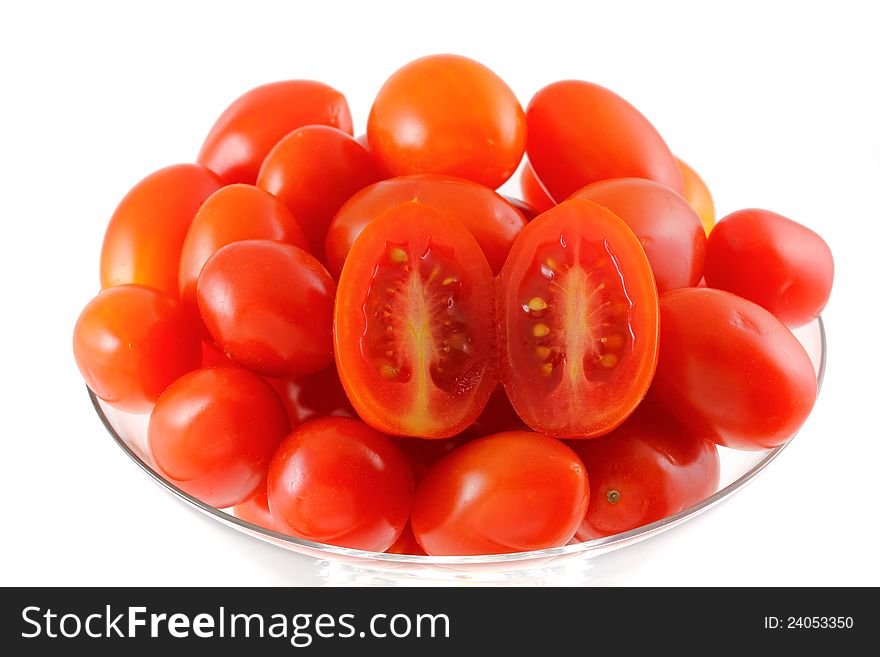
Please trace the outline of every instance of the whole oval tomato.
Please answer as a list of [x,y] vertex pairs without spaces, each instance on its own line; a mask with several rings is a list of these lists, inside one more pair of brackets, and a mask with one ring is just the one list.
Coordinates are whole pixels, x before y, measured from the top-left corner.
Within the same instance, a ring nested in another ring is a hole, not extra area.
[[643,247],[651,266],[659,294],[671,289],[697,285],[702,277],[706,246],[706,236],[699,217],[689,203],[678,193],[666,186],[647,179],[633,178],[619,178],[600,181],[587,186],[575,193],[571,198],[580,198],[592,201],[606,207],[623,220],[636,235]]
[[576,454],[560,441],[532,432],[507,432],[479,438],[456,449],[434,466],[418,486],[413,504],[411,520],[415,537],[428,555],[468,555],[506,553],[541,549],[564,545],[571,539],[583,519],[589,500],[589,484],[586,471]]
[[491,270],[478,244],[463,225],[420,203],[405,203],[393,207],[368,225],[354,244],[340,276],[334,316],[336,362],[343,386],[358,415],[375,429],[394,435],[442,438],[460,433],[480,414],[497,382],[493,364],[494,338],[492,305],[493,285]]
[[415,202],[429,207],[450,218],[461,222],[470,232],[480,246],[493,271],[497,273],[501,268],[514,241],[527,222],[521,213],[496,192],[476,183],[457,178],[427,174],[395,178],[379,182],[363,189],[346,202],[333,219],[326,237],[326,250],[328,269],[337,279],[353,243],[371,221],[390,208],[403,202]]
[[520,181],[520,186],[524,200],[538,211],[538,213],[542,213],[552,208],[557,203],[550,197],[543,184],[538,179],[531,162],[526,161],[521,174]]
[[590,437],[605,434],[617,426],[635,409],[649,387],[656,363],[658,335],[658,301],[653,275],[641,244],[624,222],[608,210],[590,201],[575,198],[561,203],[530,222],[515,243],[498,280],[498,343],[501,379],[516,413],[534,430],[558,437]]
[[735,212],[722,219],[713,229],[708,241],[705,270],[706,282],[711,287],[726,290],[761,305],[790,327],[796,327],[808,323],[817,317],[828,302],[833,280],[834,266],[831,252],[826,242],[815,232],[781,215],[765,210],[749,209]]
[[621,97],[598,85],[583,81],[569,80],[552,83],[538,91],[527,108],[529,162],[552,199],[564,199],[585,185],[609,178],[635,177],[651,179],[664,184],[679,192],[683,192],[683,178],[674,157],[658,132],[638,110]]
[[123,199],[112,216],[104,237],[100,265],[101,285],[104,289],[123,284],[140,284],[154,288],[174,298],[178,298],[178,271],[182,246],[193,218],[203,202],[221,186],[220,180],[206,168],[192,163],[168,166],[144,178]]
[[285,439],[272,460],[268,477],[268,500],[273,519],[286,533],[312,541],[365,550],[385,551],[397,541],[407,524],[414,488],[412,473],[404,455],[390,439],[357,420],[346,418],[323,418],[303,424]]
[[581,459],[589,474],[591,502],[583,522],[575,535],[579,540],[584,541],[630,530],[674,514],[699,502],[715,492],[719,484],[720,464],[717,448],[714,443],[691,433],[660,407],[645,401],[622,425],[606,436],[588,441],[572,441],[567,443]]
[[415,60],[395,72],[383,85],[373,103],[368,120],[367,134],[371,150],[386,170],[396,176],[423,173],[447,174],[475,181],[493,189],[504,183],[515,171],[523,155],[526,139],[526,123],[522,108],[511,89],[492,71],[478,62],[456,55],[432,55]]
[[683,196],[698,214],[708,236],[715,222],[715,211],[713,199],[707,185],[695,170],[679,158],[675,158],[683,177]]
[[294,377],[315,372],[332,364],[332,324],[335,283],[320,263],[305,251],[289,244],[263,240],[248,240],[221,247],[204,265],[197,284],[198,307],[204,323],[214,340],[233,361],[265,376]]
[[182,247],[179,274],[180,298],[187,311],[198,317],[196,293],[197,280],[203,266],[212,255],[223,246],[234,242],[253,239],[264,239],[285,242],[307,250],[308,244],[299,225],[286,207],[272,195],[254,186],[242,184],[234,184],[222,188],[213,194],[205,201],[196,214],[189,229]]
[[666,293],[661,299],[660,308],[663,333],[652,394],[695,434],[708,437],[720,445],[742,449],[756,449],[776,447],[789,439],[803,423],[813,406],[817,392],[817,381],[811,361],[801,344],[779,320],[756,304],[724,291],[708,288],[684,288]]
[[150,453],[158,471],[178,487],[209,505],[220,508],[238,505],[249,499],[265,485],[267,467],[277,446],[289,431],[289,423],[283,406],[271,386],[256,374],[239,367],[220,367],[192,371],[178,379],[167,388],[155,405],[148,427],[148,444]]
[[175,300],[156,290],[138,285],[123,285],[102,291],[83,309],[74,329],[73,343],[76,362],[88,386],[96,395],[116,408],[130,412],[144,412],[150,409],[164,389],[179,376],[200,366],[201,348],[198,330]]
[[346,395],[334,364],[317,372],[293,379],[274,378],[269,380],[278,393],[287,410],[292,426],[296,427],[308,421],[326,416],[357,417]]
[[261,163],[278,141],[297,128],[312,124],[329,125],[352,135],[352,119],[346,99],[341,93],[326,84],[309,80],[287,80],[262,85],[247,92],[234,101],[220,116],[209,133],[196,160],[218,174],[226,184],[239,183],[255,184]]

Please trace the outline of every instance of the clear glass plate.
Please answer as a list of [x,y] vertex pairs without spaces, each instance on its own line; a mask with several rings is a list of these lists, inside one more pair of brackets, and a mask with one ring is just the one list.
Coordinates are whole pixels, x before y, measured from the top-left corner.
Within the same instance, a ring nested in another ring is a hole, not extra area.
[[[594,579],[589,573],[609,553],[662,533],[714,507],[740,489],[761,472],[781,453],[788,443],[774,449],[754,452],[719,448],[721,463],[721,479],[719,491],[701,502],[676,514],[641,527],[612,536],[543,550],[506,554],[471,556],[437,557],[377,553],[312,542],[278,533],[236,518],[231,511],[213,508],[193,497],[165,479],[153,469],[146,447],[147,416],[120,412],[102,402],[89,389],[89,396],[100,419],[117,444],[143,471],[168,491],[192,507],[227,526],[261,540],[305,556],[306,563],[300,565],[312,571],[308,579],[338,584],[369,583],[393,584],[461,581],[480,583],[573,583]],[[826,357],[826,338],[823,322],[820,318],[794,332],[812,360],[820,387],[824,376]]]

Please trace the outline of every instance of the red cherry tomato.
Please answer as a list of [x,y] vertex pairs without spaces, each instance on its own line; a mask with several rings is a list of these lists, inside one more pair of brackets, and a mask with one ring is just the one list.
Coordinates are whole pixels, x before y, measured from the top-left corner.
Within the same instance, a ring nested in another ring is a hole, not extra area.
[[568,444],[583,461],[590,478],[590,504],[583,522],[575,535],[578,540],[585,541],[630,530],[674,514],[703,500],[717,490],[720,474],[720,464],[716,445],[710,441],[692,434],[667,413],[654,404],[645,402],[622,425],[606,436],[590,441],[572,441]]
[[573,199],[558,205],[529,223],[512,249],[498,280],[498,322],[501,378],[514,409],[527,425],[540,432],[559,437],[590,437],[605,434],[617,426],[634,410],[650,385],[656,361],[658,334],[658,300],[650,265],[636,237],[620,218],[593,202]]
[[216,252],[203,267],[197,286],[198,307],[206,327],[215,341],[233,361],[265,376],[294,377],[315,372],[332,364],[332,320],[335,283],[320,263],[308,253],[290,244],[261,240],[250,240],[227,245]]
[[261,488],[253,497],[246,501],[235,506],[233,510],[235,517],[260,527],[274,531],[283,532],[278,526],[272,517],[269,509],[267,493],[265,489]]
[[298,426],[308,421],[326,416],[357,417],[349,402],[338,376],[335,365],[331,366],[314,373],[293,379],[268,379],[284,402],[292,426]]
[[210,340],[203,339],[202,342],[200,368],[227,366],[233,366],[236,364],[230,359]]
[[789,439],[804,422],[814,403],[817,392],[817,381],[811,361],[801,344],[779,320],[758,305],[729,293],[709,288],[684,288],[666,293],[660,303],[662,334],[659,359],[652,392],[677,418],[695,434],[709,437],[718,444],[741,449],[774,448]]
[[508,432],[476,439],[455,450],[434,466],[417,488],[412,511],[412,528],[419,543],[429,555],[491,554],[534,550],[564,545],[570,540],[584,517],[589,499],[589,485],[586,471],[575,453],[560,441],[530,432]]
[[619,178],[596,182],[576,192],[572,197],[590,200],[609,209],[624,221],[636,235],[643,247],[651,266],[659,292],[677,288],[697,285],[703,273],[706,244],[705,232],[696,212],[682,196],[668,187],[650,180],[635,178]]
[[243,503],[265,486],[265,476],[269,462],[276,448],[289,430],[289,423],[283,406],[271,386],[257,375],[239,367],[221,367],[193,371],[178,379],[168,387],[155,405],[148,427],[148,446],[156,467],[167,479],[188,493],[210,505],[223,508]]
[[385,551],[397,541],[407,522],[414,488],[412,473],[404,455],[390,439],[357,420],[346,418],[323,418],[306,423],[294,431],[280,446],[271,463],[268,479],[269,508],[276,523],[291,535],[318,542],[364,550]]
[[202,203],[221,186],[219,179],[204,167],[192,163],[168,166],[144,178],[126,195],[113,214],[104,237],[100,267],[101,285],[103,289],[124,284],[140,284],[154,288],[176,299],[178,295],[178,270],[182,245],[193,218]]
[[407,555],[415,555],[426,556],[426,554],[416,540],[411,527],[411,523],[407,523],[403,531],[397,541],[390,547],[386,551],[385,553]]
[[407,203],[393,207],[366,227],[354,244],[341,274],[335,309],[335,355],[341,381],[357,413],[370,425],[388,434],[441,438],[461,433],[480,414],[497,382],[493,365],[492,274],[478,244],[463,225],[421,204]]
[[635,177],[651,179],[666,185],[679,192],[683,192],[683,178],[674,157],[658,132],[638,110],[618,95],[598,85],[578,80],[568,80],[553,83],[542,89],[534,96],[527,109],[529,162],[552,199],[564,199],[585,185],[609,178]]
[[526,161],[521,174],[520,181],[520,186],[524,200],[538,211],[538,213],[542,213],[552,208],[557,203],[550,197],[543,184],[538,179],[531,162]]
[[179,286],[181,300],[187,310],[197,316],[196,284],[202,268],[209,258],[221,247],[234,242],[252,239],[262,239],[282,241],[304,249],[308,249],[307,241],[296,221],[287,208],[270,194],[254,186],[242,184],[234,184],[222,188],[209,197],[196,213],[182,247],[179,275]]
[[83,310],[74,329],[74,353],[77,364],[86,382],[96,395],[118,409],[131,412],[147,412],[165,388],[179,376],[199,366],[200,358],[200,343],[198,331],[175,300],[151,288],[135,285],[124,285],[102,291]]
[[468,179],[494,189],[504,183],[516,170],[525,149],[526,127],[523,111],[513,92],[496,74],[478,62],[457,55],[433,55],[412,61],[394,73],[381,88],[371,108],[367,130],[371,150],[387,171],[397,176],[424,173],[446,174]]
[[295,129],[312,124],[328,125],[352,135],[352,121],[347,101],[341,93],[323,83],[307,80],[288,80],[268,84],[252,89],[234,101],[217,120],[207,137],[198,156],[198,162],[215,172],[222,178],[225,184],[240,183],[255,184],[261,164],[275,144]]
[[396,178],[379,182],[362,190],[345,203],[333,219],[326,240],[328,268],[337,279],[353,243],[371,221],[390,208],[401,203],[413,201],[431,208],[452,219],[459,221],[469,230],[480,246],[493,271],[497,273],[502,266],[514,241],[526,223],[525,218],[509,202],[492,190],[472,182],[446,176],[421,175]]
[[834,270],[832,254],[826,242],[813,231],[781,215],[765,210],[750,209],[735,212],[722,219],[713,229],[709,239],[706,257],[706,282],[711,287],[726,290],[753,301],[767,309],[788,326],[795,327],[808,323],[817,317],[824,308],[830,296]]
[[683,177],[683,196],[694,209],[700,218],[707,236],[710,232],[715,222],[715,211],[713,199],[707,185],[692,167],[679,158],[675,158]]
[[288,207],[305,233],[310,245],[310,251],[323,259],[324,241],[330,222],[343,203],[356,192],[380,179],[381,175],[368,151],[348,134],[327,126],[306,126],[293,132],[279,142],[266,158],[259,172],[257,185],[274,195]]

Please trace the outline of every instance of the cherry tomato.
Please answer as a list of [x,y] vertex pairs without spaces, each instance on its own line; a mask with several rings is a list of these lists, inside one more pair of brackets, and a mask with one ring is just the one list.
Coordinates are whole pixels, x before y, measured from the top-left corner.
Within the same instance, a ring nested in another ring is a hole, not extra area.
[[340,378],[354,408],[365,422],[384,433],[434,438],[450,437],[464,430],[481,412],[497,382],[493,365],[492,272],[477,243],[464,226],[421,204],[405,203],[393,207],[367,226],[354,244],[341,274],[335,309],[335,355]]
[[651,179],[666,185],[679,192],[683,192],[683,178],[674,157],[658,132],[638,110],[618,95],[598,85],[578,80],[567,80],[553,83],[542,89],[534,96],[527,109],[529,162],[552,199],[564,199],[585,185],[609,178],[635,177]]
[[284,402],[292,426],[297,426],[313,419],[328,416],[357,417],[349,402],[338,376],[335,365],[332,365],[317,372],[294,379],[268,379]]
[[704,227],[706,234],[710,233],[715,222],[715,211],[713,199],[707,185],[692,167],[679,158],[675,158],[683,177],[683,195],[697,213]]
[[415,555],[426,556],[426,554],[416,540],[411,527],[411,523],[407,523],[403,531],[397,541],[390,547],[386,551],[386,553],[406,555]]
[[662,295],[660,306],[663,334],[652,394],[695,434],[709,437],[718,444],[741,449],[755,449],[775,447],[788,440],[804,422],[814,403],[817,392],[817,380],[809,357],[799,342],[779,320],[758,305],[729,293],[711,288],[683,288]]
[[309,80],[288,80],[268,84],[252,89],[234,101],[220,116],[205,140],[198,157],[198,162],[217,173],[226,184],[239,183],[255,184],[261,164],[275,144],[295,129],[312,124],[328,125],[352,135],[352,121],[347,101],[342,94],[326,84]]
[[479,438],[458,448],[434,466],[417,488],[412,511],[412,528],[419,543],[429,555],[492,554],[534,550],[564,545],[571,539],[584,517],[589,499],[589,482],[583,465],[574,452],[558,440],[530,432],[509,432]]
[[323,260],[325,236],[332,218],[346,200],[356,192],[380,179],[381,175],[369,152],[349,135],[339,130],[325,126],[306,126],[293,132],[279,142],[266,158],[259,172],[257,185],[278,197],[290,210],[306,234],[312,253]]
[[371,221],[390,208],[401,203],[413,201],[434,209],[446,216],[460,222],[469,230],[480,246],[493,271],[497,273],[501,268],[514,241],[526,223],[525,218],[509,202],[492,190],[472,182],[447,176],[419,175],[385,180],[363,189],[344,204],[332,221],[326,240],[326,251],[329,270],[337,279],[353,243]]
[[178,295],[178,270],[182,245],[193,218],[202,203],[221,186],[220,180],[204,167],[192,164],[182,164],[166,167],[144,178],[126,195],[113,214],[105,234],[101,255],[100,272],[102,289],[130,283],[152,287],[176,299]]
[[267,492],[262,486],[259,491],[250,499],[242,503],[235,506],[233,510],[235,517],[260,527],[274,531],[283,532],[278,526],[272,517],[269,509]]
[[473,439],[474,436],[463,433],[446,439],[430,440],[419,438],[399,438],[395,441],[406,456],[412,468],[416,484],[420,482],[433,466],[444,457],[458,447]]
[[198,331],[175,300],[153,289],[137,285],[124,285],[102,291],[85,307],[76,323],[73,339],[76,362],[87,384],[97,396],[118,409],[131,412],[147,412],[165,388],[179,376],[200,366],[200,343]]
[[516,170],[525,149],[526,123],[522,108],[511,89],[493,72],[478,62],[456,55],[432,55],[415,60],[395,72],[381,88],[370,111],[367,132],[371,150],[387,171],[397,176],[424,173],[446,174],[468,179],[494,189],[504,183]]
[[335,283],[320,263],[305,251],[289,244],[263,240],[250,240],[227,245],[218,250],[205,264],[199,277],[197,288],[198,306],[205,325],[215,341],[233,361],[265,376],[294,377],[315,372],[332,364],[332,320]]
[[477,436],[482,436],[509,431],[522,430],[527,428],[512,406],[502,385],[498,385],[492,394],[485,408],[481,414],[467,430],[468,433]]
[[557,205],[528,224],[512,249],[498,280],[498,331],[501,378],[515,411],[530,428],[557,437],[590,437],[605,434],[617,426],[634,410],[650,385],[656,362],[658,334],[658,299],[650,266],[638,239],[620,218],[593,202],[575,199]]
[[587,186],[575,193],[572,198],[580,198],[593,201],[609,209],[624,221],[638,238],[644,249],[654,274],[658,292],[662,293],[667,290],[697,285],[702,275],[706,248],[706,236],[698,215],[681,195],[662,184],[639,178],[620,178],[600,181]]
[[576,534],[578,540],[585,541],[630,530],[674,514],[699,502],[715,492],[719,484],[720,466],[718,452],[714,443],[691,433],[660,407],[646,401],[622,425],[606,436],[590,441],[572,441],[568,444],[582,460],[589,475],[591,501],[584,520]]
[[557,203],[550,197],[543,184],[538,179],[531,162],[526,161],[521,174],[520,181],[520,186],[524,200],[538,211],[538,213],[542,213],[552,208]]
[[407,522],[414,489],[412,473],[404,455],[390,439],[357,420],[346,418],[323,418],[303,424],[285,439],[272,460],[268,477],[269,508],[276,523],[291,535],[313,541],[364,550],[385,551],[398,540]]
[[709,238],[706,257],[706,281],[709,286],[734,293],[761,305],[790,327],[796,327],[810,322],[821,313],[829,299],[833,280],[834,266],[831,252],[826,242],[813,231],[781,215],[766,210],[750,209],[735,212],[722,219],[714,228]]
[[262,239],[283,241],[308,250],[307,241],[296,221],[285,206],[270,194],[254,186],[242,184],[234,184],[222,188],[209,197],[195,215],[182,247],[179,274],[180,299],[187,310],[197,316],[196,284],[202,268],[209,258],[221,247],[234,242],[252,239]]
[[148,446],[157,469],[170,481],[186,492],[212,506],[223,508],[243,503],[265,486],[267,467],[277,446],[289,431],[289,423],[283,406],[271,386],[258,376],[240,367],[220,367],[192,371],[178,379],[167,388],[155,405],[148,427]]

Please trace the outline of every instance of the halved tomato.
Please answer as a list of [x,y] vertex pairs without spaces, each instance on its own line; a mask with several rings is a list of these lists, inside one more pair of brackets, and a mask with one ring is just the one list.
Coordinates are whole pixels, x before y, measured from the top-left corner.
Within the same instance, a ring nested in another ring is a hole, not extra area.
[[352,405],[364,421],[380,431],[396,435],[442,438],[458,434],[478,417],[495,386],[492,273],[479,245],[463,225],[420,203],[405,203],[395,206],[367,225],[354,243],[341,274],[336,300],[334,324],[335,356],[341,380]]
[[498,322],[501,378],[513,407],[526,424],[537,431],[556,437],[595,437],[613,430],[633,411],[649,388],[656,364],[658,344],[658,297],[651,269],[641,244],[626,224],[610,211],[590,201],[575,199],[563,203],[536,218],[524,230],[512,249],[498,280]]

